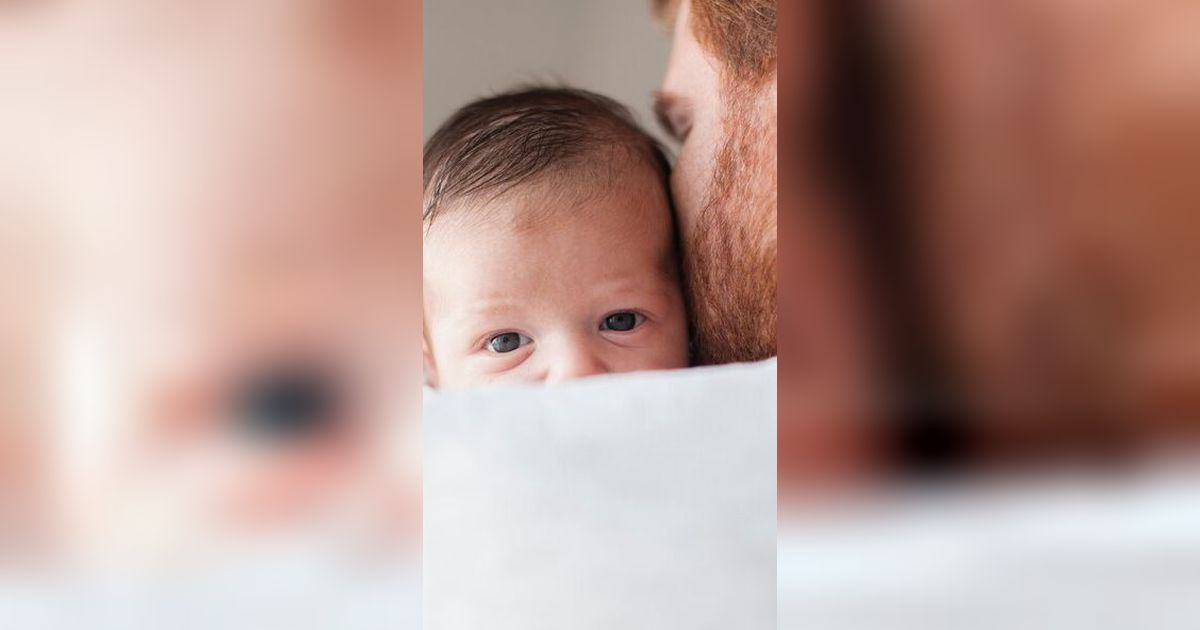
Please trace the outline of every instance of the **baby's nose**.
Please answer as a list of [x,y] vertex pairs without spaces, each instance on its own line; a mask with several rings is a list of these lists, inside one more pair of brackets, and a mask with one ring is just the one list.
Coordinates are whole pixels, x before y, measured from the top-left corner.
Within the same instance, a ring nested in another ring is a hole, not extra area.
[[549,371],[546,382],[553,383],[594,375],[606,373],[611,371],[607,365],[598,354],[585,344],[580,343],[566,344]]

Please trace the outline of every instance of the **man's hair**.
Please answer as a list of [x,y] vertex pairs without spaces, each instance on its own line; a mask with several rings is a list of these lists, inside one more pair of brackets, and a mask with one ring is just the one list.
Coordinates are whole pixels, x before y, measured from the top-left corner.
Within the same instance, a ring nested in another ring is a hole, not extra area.
[[498,195],[545,174],[586,166],[599,150],[614,148],[627,150],[632,159],[641,159],[655,170],[665,189],[669,173],[669,163],[660,144],[638,127],[628,109],[611,99],[585,90],[559,87],[529,87],[474,101],[459,110],[425,143],[423,159],[424,223],[428,226],[447,202],[486,193]]
[[[725,64],[731,79],[740,82],[759,83],[775,69],[777,56],[776,43],[777,13],[776,0],[692,0],[690,28],[695,37],[706,50]],[[673,24],[680,0],[650,0],[653,13],[663,24]]]

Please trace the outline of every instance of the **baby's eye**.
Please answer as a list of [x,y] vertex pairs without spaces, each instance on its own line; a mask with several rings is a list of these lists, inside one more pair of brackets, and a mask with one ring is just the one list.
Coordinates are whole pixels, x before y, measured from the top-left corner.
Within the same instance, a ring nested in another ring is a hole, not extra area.
[[643,323],[645,319],[643,315],[633,312],[619,312],[607,315],[601,323],[600,329],[621,332],[630,331]]
[[285,366],[251,376],[241,388],[236,401],[239,428],[248,436],[272,444],[283,444],[315,439],[335,428],[339,418],[339,397],[334,384],[327,376],[315,371],[302,368]]
[[533,341],[525,336],[515,332],[505,332],[493,336],[488,340],[487,347],[491,352],[501,354],[511,352]]

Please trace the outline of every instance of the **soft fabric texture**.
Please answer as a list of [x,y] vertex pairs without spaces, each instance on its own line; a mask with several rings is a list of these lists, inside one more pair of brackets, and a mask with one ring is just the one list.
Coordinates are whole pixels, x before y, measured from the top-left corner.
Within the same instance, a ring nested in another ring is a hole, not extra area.
[[433,630],[734,628],[748,630],[775,628],[776,564],[776,361],[763,363],[594,377],[552,387],[527,386],[454,394],[427,393],[424,416],[424,626]]

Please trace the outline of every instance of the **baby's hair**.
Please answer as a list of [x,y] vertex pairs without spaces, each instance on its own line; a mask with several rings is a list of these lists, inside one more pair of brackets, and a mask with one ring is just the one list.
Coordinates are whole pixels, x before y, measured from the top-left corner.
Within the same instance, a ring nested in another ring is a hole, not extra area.
[[634,159],[641,157],[654,170],[666,187],[670,166],[661,144],[639,128],[629,110],[614,100],[585,90],[561,87],[526,87],[476,101],[458,110],[425,144],[423,159],[423,221],[428,227],[443,206],[450,201],[485,193],[501,194],[546,173],[582,165],[599,150],[607,148],[625,148]]

